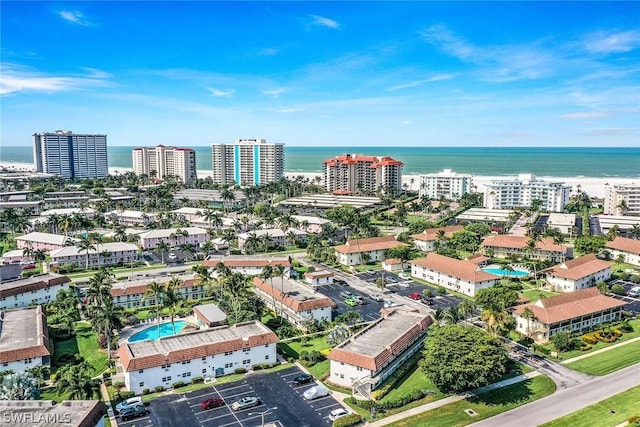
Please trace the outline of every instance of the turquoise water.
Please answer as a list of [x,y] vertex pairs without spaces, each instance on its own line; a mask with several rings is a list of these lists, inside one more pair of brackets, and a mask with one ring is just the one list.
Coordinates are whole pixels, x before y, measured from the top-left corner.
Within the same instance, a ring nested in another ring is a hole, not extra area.
[[[163,337],[170,336],[174,335],[173,331],[173,327],[171,322],[161,323],[158,329],[158,325],[151,326],[140,331],[131,336],[128,340],[130,342],[134,342],[148,340],[158,340],[159,337]],[[187,321],[181,320],[174,321],[176,333],[180,333],[188,323]]]
[[[640,178],[640,148],[626,147],[611,148],[527,147],[306,147],[285,145],[285,171],[306,173],[321,172],[323,160],[345,153],[391,156],[405,163],[404,174],[431,173],[439,172],[446,168],[452,169],[456,172],[484,176],[493,176],[516,175],[520,173],[532,173],[538,176],[571,177],[621,177]],[[0,147],[0,161],[10,162],[33,163],[33,155],[31,146],[9,147]],[[132,146],[109,146],[108,155],[109,167],[132,168]],[[211,146],[195,146],[197,170],[211,170]]]
[[513,270],[513,271],[496,268],[486,268],[482,269],[482,270],[488,273],[489,273],[501,276],[514,277],[521,277],[529,275],[529,272],[517,270]]

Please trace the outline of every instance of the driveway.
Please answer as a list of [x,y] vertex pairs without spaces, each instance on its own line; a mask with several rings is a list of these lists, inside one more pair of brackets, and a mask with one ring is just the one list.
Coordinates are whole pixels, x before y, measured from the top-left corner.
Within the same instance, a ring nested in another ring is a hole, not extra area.
[[[184,394],[176,393],[154,399],[148,407],[150,415],[126,422],[119,422],[118,426],[131,427],[142,427],[146,426],[171,427],[209,426],[224,427],[252,427],[261,425],[264,412],[264,423],[276,422],[276,425],[305,427],[330,426],[332,422],[327,418],[331,411],[343,406],[331,395],[311,401],[305,400],[302,395],[304,391],[314,386],[316,382],[298,386],[293,386],[293,379],[302,372],[298,367],[293,366],[285,370],[274,373],[258,373],[250,374],[243,380],[218,386],[214,385],[200,390]],[[233,411],[230,406],[239,398],[253,396],[260,399],[260,405],[245,410]],[[210,398],[222,398],[225,402],[225,406],[208,410],[202,410],[201,402]]]

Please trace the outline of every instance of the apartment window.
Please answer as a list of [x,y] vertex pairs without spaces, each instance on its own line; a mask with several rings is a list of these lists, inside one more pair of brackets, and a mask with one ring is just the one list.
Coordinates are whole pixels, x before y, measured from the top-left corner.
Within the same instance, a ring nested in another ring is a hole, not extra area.
[[203,361],[206,361],[206,355],[204,358],[203,356],[201,360]]
[[235,352],[233,351],[228,351],[223,354],[226,356],[231,355]]
[[205,374],[207,371],[206,367],[205,369],[202,369],[202,373]]
[[269,359],[269,355],[265,355],[265,360],[268,360]]
[[144,371],[145,370],[141,369],[140,368],[139,373],[143,373]]
[[225,366],[225,368],[231,368],[233,365],[233,363],[226,363]]
[[164,377],[162,378],[162,382],[166,382],[171,381],[172,377],[170,376],[166,377]]
[[144,382],[139,382],[139,387],[144,387]]
[[363,368],[361,367],[357,367],[357,371],[362,372],[363,370]]
[[344,374],[340,374],[340,378],[343,379],[344,379]]

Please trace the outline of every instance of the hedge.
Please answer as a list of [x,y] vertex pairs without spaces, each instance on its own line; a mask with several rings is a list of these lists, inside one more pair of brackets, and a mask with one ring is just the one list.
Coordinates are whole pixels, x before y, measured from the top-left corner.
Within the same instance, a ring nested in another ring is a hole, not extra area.
[[594,345],[597,344],[598,340],[595,336],[591,335],[586,335],[581,338],[586,344]]
[[237,367],[234,371],[235,374],[242,374],[247,373],[247,369],[242,367],[238,368]]
[[177,381],[172,384],[172,387],[175,389],[183,387],[186,385],[184,381]]
[[164,386],[160,385],[159,385],[154,388],[155,392],[163,392],[165,390]]
[[346,398],[345,402],[352,404],[364,409],[369,410],[373,408],[377,410],[385,410],[397,408],[404,406],[414,401],[421,399],[431,393],[415,390],[408,395],[402,398],[391,401],[379,402],[372,400],[360,400],[353,397]]
[[123,391],[119,393],[121,399],[124,400],[128,399],[135,396],[135,392],[129,391]]
[[350,414],[338,419],[333,422],[332,427],[348,427],[357,425],[362,422],[362,415],[355,413]]
[[582,351],[587,351],[591,349],[592,347],[592,345],[588,344],[586,344],[580,347],[581,352]]
[[197,377],[193,377],[191,381],[192,384],[202,383],[204,382],[204,378],[199,376]]
[[148,388],[146,388],[142,390],[142,395],[147,395],[151,393],[151,390]]

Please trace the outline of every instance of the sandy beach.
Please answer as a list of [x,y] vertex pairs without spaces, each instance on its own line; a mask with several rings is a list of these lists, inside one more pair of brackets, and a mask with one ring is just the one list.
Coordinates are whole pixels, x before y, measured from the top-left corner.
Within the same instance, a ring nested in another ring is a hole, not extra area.
[[[586,192],[590,197],[603,198],[605,194],[605,185],[625,184],[640,183],[640,177],[634,177],[625,178],[617,177],[608,177],[604,178],[592,177],[555,177],[539,176],[537,178],[547,181],[552,181],[563,182],[571,186],[574,192],[578,189]],[[485,176],[473,175],[473,183],[476,187],[478,192],[484,192],[486,184],[492,180],[496,179],[515,178],[515,176]],[[12,163],[4,162],[0,164],[0,168],[23,172],[34,171],[33,164],[21,163]],[[418,174],[408,174],[403,176],[403,183],[407,183],[409,190],[418,191],[420,179]],[[322,174],[318,173],[285,172],[285,176],[292,178],[299,176],[303,176],[311,181]],[[109,167],[109,174],[120,174],[133,171],[133,168],[113,167]],[[198,177],[202,178],[213,175],[211,170],[197,170]]]

